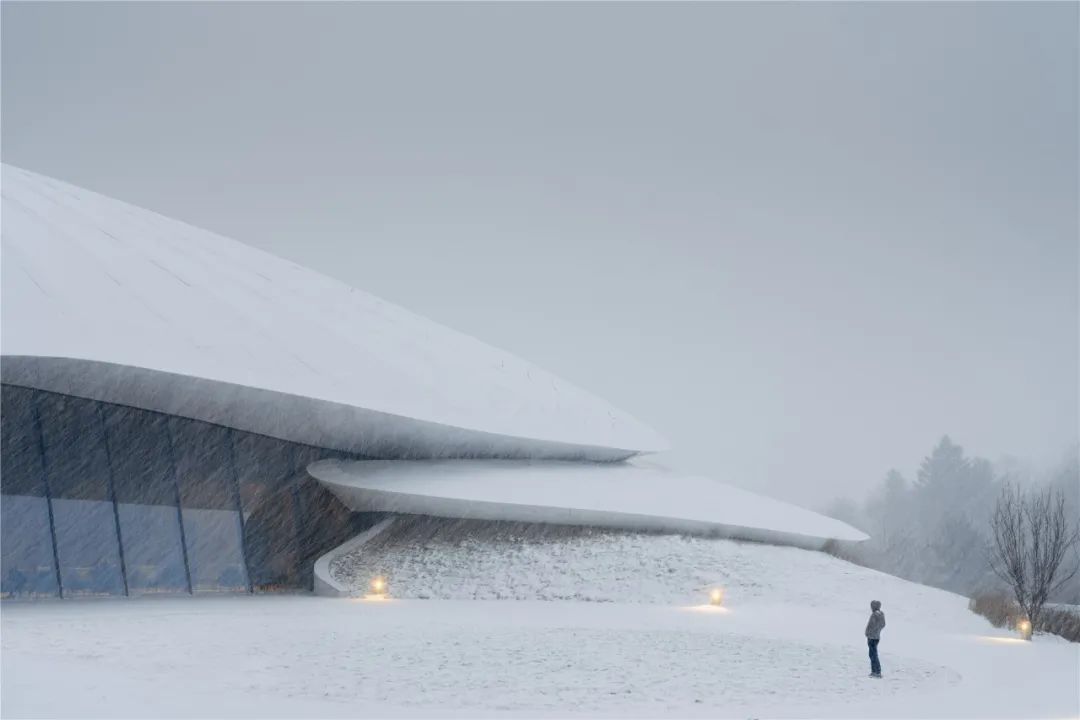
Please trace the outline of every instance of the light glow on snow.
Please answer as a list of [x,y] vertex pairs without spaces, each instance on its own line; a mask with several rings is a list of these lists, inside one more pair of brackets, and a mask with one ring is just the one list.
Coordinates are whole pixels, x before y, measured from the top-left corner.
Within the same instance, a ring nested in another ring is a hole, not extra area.
[[990,644],[1013,645],[1017,645],[1026,646],[1031,644],[1022,638],[1013,637],[991,636],[983,635],[976,638],[981,642]]
[[693,612],[700,613],[726,615],[731,613],[730,609],[724,606],[716,604],[710,602],[709,604],[689,606],[681,609]]

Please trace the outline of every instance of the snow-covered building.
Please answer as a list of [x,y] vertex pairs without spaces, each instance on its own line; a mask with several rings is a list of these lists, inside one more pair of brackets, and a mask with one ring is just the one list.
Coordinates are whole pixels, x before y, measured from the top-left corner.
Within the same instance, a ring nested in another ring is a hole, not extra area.
[[4,597],[236,592],[312,587],[315,559],[369,527],[386,512],[693,532],[818,547],[828,538],[862,540],[862,533],[829,518],[703,479],[683,478],[629,460],[667,447],[661,436],[625,413],[522,360],[324,276],[229,239],[68,184],[5,165],[2,172],[2,335],[1,587]]

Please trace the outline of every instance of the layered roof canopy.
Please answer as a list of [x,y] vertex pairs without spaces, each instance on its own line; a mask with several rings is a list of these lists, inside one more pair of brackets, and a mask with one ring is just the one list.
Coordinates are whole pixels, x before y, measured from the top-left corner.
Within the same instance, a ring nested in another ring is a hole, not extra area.
[[546,457],[607,460],[666,448],[654,431],[588,393],[520,359],[328,277],[230,239],[65,183],[5,165],[2,172],[2,342],[4,381],[187,416],[306,443],[384,457]]

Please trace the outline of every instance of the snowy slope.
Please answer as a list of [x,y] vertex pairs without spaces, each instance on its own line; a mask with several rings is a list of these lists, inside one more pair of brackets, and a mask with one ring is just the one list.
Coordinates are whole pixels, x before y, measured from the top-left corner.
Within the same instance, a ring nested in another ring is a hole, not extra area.
[[330,565],[334,578],[365,593],[372,576],[386,577],[396,598],[471,600],[562,600],[683,605],[705,602],[711,587],[722,586],[733,606],[747,602],[788,603],[802,606],[827,605],[850,612],[861,612],[868,603],[867,592],[886,600],[888,588],[902,585],[909,603],[895,609],[903,620],[915,621],[928,599],[940,597],[942,592],[844,562],[826,554],[796,548],[680,535],[629,533],[606,530],[422,518],[395,526],[355,552],[340,557]]
[[371,454],[411,450],[414,456],[503,454],[606,459],[665,448],[665,442],[650,429],[585,392],[517,358],[332,279],[224,237],[58,181],[5,165],[2,171],[2,340],[5,380],[204,419],[293,440]]
[[332,490],[347,505],[357,509],[447,517],[551,523],[708,534],[819,549],[828,538],[859,542],[867,538],[863,533],[839,521],[799,507],[741,490],[703,477],[685,476],[657,467],[644,467],[633,462],[608,464],[500,460],[404,462],[324,460],[309,466],[308,472]]

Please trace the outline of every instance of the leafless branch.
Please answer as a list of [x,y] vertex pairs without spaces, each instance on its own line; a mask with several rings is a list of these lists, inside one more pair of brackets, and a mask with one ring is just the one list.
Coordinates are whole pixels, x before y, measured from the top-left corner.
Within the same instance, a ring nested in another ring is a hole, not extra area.
[[[1015,599],[1035,627],[1047,599],[1080,571],[1080,561],[1075,556],[1080,540],[1080,527],[1069,519],[1063,494],[1058,490],[1022,492],[1016,485],[1006,484],[999,496],[991,522],[992,539],[988,554],[989,565],[995,574],[1012,589]],[[1065,564],[1071,556],[1073,562]]]

